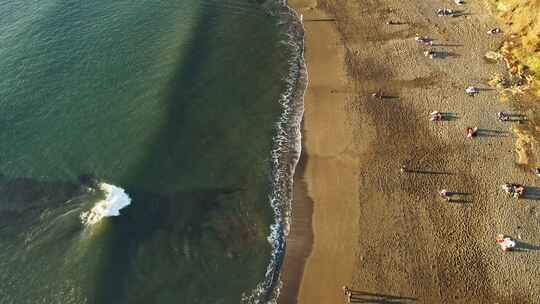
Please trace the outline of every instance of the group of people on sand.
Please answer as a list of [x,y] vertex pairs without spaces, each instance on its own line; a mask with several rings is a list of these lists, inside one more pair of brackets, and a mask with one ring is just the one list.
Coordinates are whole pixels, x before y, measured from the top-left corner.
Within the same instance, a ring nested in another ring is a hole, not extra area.
[[[434,111],[430,113],[429,114],[429,120],[435,122],[441,122],[445,121],[447,117],[446,117],[444,113],[438,111]],[[475,138],[478,134],[479,129],[476,127],[467,127],[465,130],[466,138],[471,139]],[[497,112],[496,115],[498,120],[502,122],[506,122],[511,120],[513,115],[512,114],[505,112]],[[522,116],[518,116],[518,118],[512,118],[516,121],[519,121],[524,120]]]
[[510,183],[506,183],[502,185],[502,188],[506,194],[511,196],[515,198],[519,198],[522,197],[525,191],[525,187],[523,185],[519,184]]
[[[440,122],[445,120],[445,116],[441,112],[437,111],[434,111],[429,114],[429,120],[435,122]],[[478,130],[480,130],[476,127],[467,127],[465,130],[466,138],[471,139],[475,138],[478,134]]]
[[[422,45],[430,48],[423,52],[425,56],[432,59],[437,58],[439,53],[431,49],[434,45],[435,38],[427,36],[416,34],[413,40]],[[507,183],[502,186],[506,193],[516,198],[523,196],[525,189],[524,185]],[[504,251],[511,251],[516,246],[516,242],[509,236],[501,234],[497,236],[496,241]],[[366,301],[359,298],[359,293],[354,291],[346,286],[341,287],[348,302],[363,302]],[[445,113],[438,111],[433,111],[429,113],[429,120],[435,122],[440,122],[449,119],[453,114],[449,113]],[[451,192],[445,189],[439,190],[439,196],[448,202],[452,202],[457,196],[461,196],[466,194],[455,192]],[[453,17],[458,15],[454,10],[444,8],[436,11],[436,16],[443,17],[448,16]],[[482,92],[480,88],[473,86],[469,86],[465,88],[465,92],[469,97],[474,97]],[[465,131],[466,138],[471,139],[475,138],[480,130],[476,127],[467,127]],[[500,121],[510,121],[512,114],[505,112],[497,112],[497,119]],[[375,92],[371,93],[371,97],[379,99],[385,98],[385,96],[380,90]],[[487,33],[491,35],[502,33],[500,28],[489,29]],[[400,170],[401,174],[412,172],[406,165],[401,165]],[[389,25],[403,24],[404,23],[393,21],[387,21],[386,24]],[[456,4],[460,5],[464,4],[464,0],[454,0]],[[540,167],[537,173],[540,177]]]
[[[511,237],[503,234],[499,234],[496,238],[496,242],[504,252],[514,251],[516,248],[517,242]],[[515,198],[519,198],[523,196],[525,192],[525,188],[522,184],[506,183],[502,185],[502,188],[506,194]]]
[[[519,184],[506,183],[502,187],[506,194],[518,199],[523,196],[525,192],[525,187]],[[497,236],[496,241],[503,251],[513,251],[517,243],[509,236],[500,234]],[[513,119],[518,120],[524,120],[525,118],[520,115],[511,114],[506,112],[499,112],[495,114],[499,121],[504,122],[509,121]],[[434,39],[428,36],[416,34],[414,38],[416,42],[425,46],[432,47],[434,43]],[[451,192],[445,189],[439,190],[439,196],[446,201],[451,202],[455,200],[455,197],[462,194],[455,192]],[[445,120],[445,113],[438,111],[433,111],[429,113],[429,120],[435,122],[440,122]],[[466,138],[471,139],[475,138],[478,134],[479,130],[477,127],[467,127],[465,130],[465,134]],[[481,93],[481,89],[475,86],[468,86],[465,90],[466,95],[473,97]],[[439,17],[448,16],[455,16],[455,11],[448,9],[439,9],[436,13]],[[429,49],[424,51],[424,55],[432,59],[437,58],[437,52]],[[502,33],[501,28],[492,28],[486,32],[491,35]],[[400,170],[402,173],[409,172],[404,165]],[[463,4],[462,0],[456,0],[456,4]],[[537,172],[540,177],[540,167]]]
[[[438,111],[432,111],[429,115],[429,120],[435,122],[440,122],[445,120],[445,116],[442,112]],[[466,133],[466,138],[471,139],[475,138],[478,134],[478,127],[467,127],[465,131]],[[509,121],[511,118],[512,114],[505,112],[497,112],[497,119],[502,122]],[[480,93],[480,88],[470,86],[465,89],[465,93],[470,96],[473,97]],[[416,35],[415,40],[419,42],[432,44],[433,41],[434,40],[426,36],[422,36]],[[520,119],[524,118],[520,115],[518,115]]]

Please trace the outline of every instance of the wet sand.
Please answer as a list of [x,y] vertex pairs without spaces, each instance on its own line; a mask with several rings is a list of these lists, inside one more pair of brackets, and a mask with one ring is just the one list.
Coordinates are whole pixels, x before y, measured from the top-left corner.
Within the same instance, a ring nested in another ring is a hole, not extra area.
[[[347,285],[355,290],[372,294],[361,294],[359,298],[397,303],[540,303],[540,219],[538,178],[515,165],[511,124],[497,121],[495,112],[512,110],[512,104],[499,102],[498,93],[486,85],[493,73],[502,72],[502,65],[489,64],[482,58],[484,53],[497,48],[502,38],[486,35],[487,29],[497,24],[483,3],[472,3],[458,8],[448,1],[341,0],[336,1],[294,0],[289,2],[304,18],[309,85],[306,93],[303,135],[303,161],[295,180],[295,202],[291,235],[295,239],[307,241],[296,249],[304,247],[304,258],[293,258],[287,253],[283,272],[284,284],[281,303],[345,303],[341,286]],[[530,196],[518,201],[505,196],[499,186],[506,182],[525,183]],[[520,239],[521,252],[502,253],[495,243],[495,237],[500,232]],[[423,56],[424,47],[413,40],[416,33],[433,37],[436,51],[444,58],[432,59]],[[435,110],[455,114],[451,121],[436,123],[428,121],[428,113]],[[435,10],[440,7],[463,9],[462,15],[454,18],[436,17]],[[441,200],[436,193],[442,189],[460,193],[451,204]],[[466,96],[464,89],[471,84],[486,89],[474,98]],[[472,140],[465,138],[465,127],[481,128],[479,136]],[[389,97],[381,99],[371,98],[370,93],[380,89]],[[405,163],[410,172],[403,174],[398,170]],[[386,26],[388,19],[403,24]],[[309,223],[312,227],[313,243],[310,247],[310,236]]]
[[[354,251],[350,250],[350,246],[356,243],[359,211],[357,207],[358,193],[356,171],[358,165],[354,151],[353,128],[345,123],[351,121],[347,103],[348,95],[351,89],[343,65],[345,58],[345,49],[333,22],[319,21],[330,16],[321,10],[313,10],[304,17],[306,32],[306,60],[309,66],[309,88],[305,96],[306,101],[310,106],[305,108],[302,139],[303,145],[303,156],[298,166],[295,181],[293,220],[289,242],[305,238],[299,229],[305,222],[302,217],[304,201],[311,201],[316,212],[312,218],[312,232],[318,237],[333,242],[314,242],[313,248],[307,247],[301,249],[311,253],[306,264],[315,264],[319,267],[306,267],[302,277],[296,278],[297,272],[291,269],[291,265],[297,265],[302,262],[288,246],[284,266],[284,288],[282,292],[280,303],[294,303],[298,293],[310,303],[324,303],[333,301],[334,295],[330,293],[317,294],[307,293],[301,288],[296,290],[289,285],[300,278],[301,284],[318,285],[321,276],[326,276],[331,291],[340,288],[342,274],[348,274],[347,281],[352,279],[350,265],[355,262]],[[328,264],[328,253],[340,257]],[[301,1],[304,7],[310,7],[316,1]],[[324,39],[312,39],[317,37],[324,37]]]

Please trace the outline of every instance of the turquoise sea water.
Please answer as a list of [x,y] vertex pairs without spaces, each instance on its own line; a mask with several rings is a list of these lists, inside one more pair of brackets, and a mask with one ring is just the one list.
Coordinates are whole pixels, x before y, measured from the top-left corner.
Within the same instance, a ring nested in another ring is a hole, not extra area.
[[[69,1],[43,0],[39,1],[0,1],[0,193],[0,303],[238,303],[264,281],[276,277],[267,270],[273,248],[267,239],[275,216],[269,202],[276,192],[276,136],[280,130],[276,123],[283,118],[283,95],[291,86],[291,59],[295,50],[285,42],[289,40],[277,3],[248,0],[203,0]],[[82,225],[80,215],[105,197],[95,186],[102,181],[123,188],[132,200],[119,217],[108,217],[91,226]]]

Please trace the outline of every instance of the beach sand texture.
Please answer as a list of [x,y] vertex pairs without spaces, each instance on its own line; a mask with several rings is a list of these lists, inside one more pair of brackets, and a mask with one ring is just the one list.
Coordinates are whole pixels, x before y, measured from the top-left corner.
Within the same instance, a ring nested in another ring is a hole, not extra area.
[[[512,110],[512,104],[500,103],[497,92],[488,87],[487,80],[502,69],[501,65],[487,63],[483,58],[485,52],[496,49],[502,38],[486,35],[487,29],[497,25],[486,4],[472,1],[464,6],[455,6],[452,1],[422,1],[346,0],[336,1],[292,0],[290,4],[303,16],[306,30],[306,58],[310,82],[305,97],[305,113],[303,131],[303,156],[295,181],[295,200],[304,202],[294,206],[291,239],[311,250],[308,257],[298,258],[299,248],[286,255],[283,273],[284,286],[280,303],[345,303],[341,286],[348,285],[354,290],[379,294],[369,299],[395,303],[540,303],[540,219],[538,178],[515,165],[511,124],[497,121],[495,112]],[[522,252],[504,253],[494,244],[497,233],[508,234],[519,240]],[[499,186],[506,182],[524,183],[530,195],[518,201],[505,196]],[[416,33],[435,38],[433,49],[446,58],[430,59],[422,55],[426,48],[413,40]],[[435,110],[455,114],[454,120],[436,123],[428,121],[428,113]],[[443,7],[464,10],[460,17],[436,17],[435,10]],[[463,193],[450,203],[440,200],[437,192],[442,189]],[[477,126],[481,131],[477,139],[465,139],[465,128]],[[470,84],[484,89],[475,97],[468,97],[463,90]],[[380,89],[391,98],[373,99],[370,93]],[[295,270],[305,260],[305,266],[301,278]],[[411,172],[402,174],[399,169],[404,163]],[[398,25],[385,25],[390,20],[405,23]],[[314,237],[312,247],[304,240]],[[313,237],[305,225],[312,225]]]

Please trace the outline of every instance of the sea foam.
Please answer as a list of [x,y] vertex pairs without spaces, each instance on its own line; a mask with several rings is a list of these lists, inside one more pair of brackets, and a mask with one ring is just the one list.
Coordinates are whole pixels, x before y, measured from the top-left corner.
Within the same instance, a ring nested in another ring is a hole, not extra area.
[[286,247],[286,240],[289,233],[292,205],[293,178],[296,166],[300,158],[301,150],[301,126],[304,110],[304,96],[308,81],[307,69],[304,58],[304,28],[299,15],[288,5],[286,0],[268,1],[278,5],[277,13],[280,15],[281,23],[284,27],[285,36],[282,42],[290,48],[292,54],[288,61],[289,73],[284,79],[286,86],[278,101],[281,107],[280,117],[276,124],[276,134],[273,139],[273,147],[271,152],[272,174],[272,188],[269,198],[270,204],[274,212],[274,223],[271,224],[268,239],[272,247],[271,257],[265,275],[265,279],[257,285],[255,289],[248,293],[243,294],[241,304],[276,304],[278,299],[282,284],[280,274]]
[[103,217],[120,216],[120,210],[131,204],[131,198],[126,194],[125,190],[119,187],[105,183],[100,183],[99,186],[100,190],[104,192],[105,196],[105,199],[98,201],[92,209],[88,211],[81,213],[80,217],[83,224],[88,226],[93,225],[99,222]]

